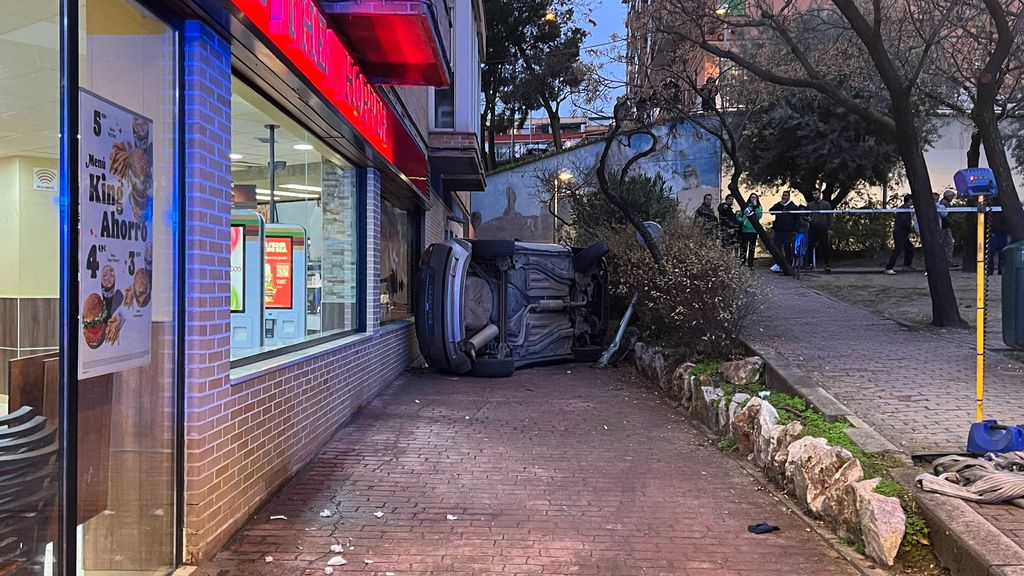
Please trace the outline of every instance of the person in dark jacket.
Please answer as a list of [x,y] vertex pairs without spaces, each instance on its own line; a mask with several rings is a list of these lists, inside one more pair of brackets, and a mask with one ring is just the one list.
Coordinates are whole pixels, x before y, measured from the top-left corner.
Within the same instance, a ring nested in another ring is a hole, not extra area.
[[[914,254],[914,247],[910,239],[911,234],[914,228],[914,215],[912,211],[895,213],[893,232],[894,247],[885,269],[885,274],[896,275],[894,268],[897,260],[902,253],[905,270],[913,270],[912,266]],[[902,209],[913,210],[913,197],[907,193],[903,198],[903,204],[899,207]]]
[[[831,258],[830,235],[833,228],[833,213],[825,214],[809,214],[809,236],[807,250],[808,255],[815,254],[815,260],[819,259],[824,263],[825,272],[831,272],[830,262]],[[832,209],[830,203],[822,198],[822,192],[814,189],[813,196],[814,200],[808,204],[807,210],[824,211]]]
[[[783,253],[785,258],[791,265],[795,265],[794,255],[794,246],[795,238],[800,226],[800,215],[790,213],[802,209],[802,207],[791,201],[790,191],[784,191],[781,201],[772,206],[770,211],[775,217],[773,228],[773,240],[777,248]],[[776,272],[781,271],[779,265],[775,264],[771,269]]]
[[738,252],[740,224],[736,217],[734,206],[735,199],[731,195],[727,195],[723,201],[717,207],[720,230],[723,246],[728,249],[732,249]]
[[[986,274],[990,276],[995,268],[997,274],[1001,275],[1004,267],[1006,258],[1002,251],[1010,244],[1011,238],[1010,230],[1007,226],[1002,212],[986,212],[986,218],[991,220],[989,224],[990,238],[987,257]],[[986,197],[986,204],[990,207],[994,206],[991,197]]]
[[694,224],[701,226],[708,231],[713,231],[719,223],[718,219],[713,208],[713,196],[709,193],[704,195],[702,204],[699,206],[694,215]]

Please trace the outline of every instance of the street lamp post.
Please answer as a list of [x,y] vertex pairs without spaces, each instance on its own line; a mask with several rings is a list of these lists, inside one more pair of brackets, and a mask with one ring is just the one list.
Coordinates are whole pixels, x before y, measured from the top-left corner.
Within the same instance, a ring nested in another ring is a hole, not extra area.
[[561,171],[554,180],[553,197],[553,230],[552,243],[558,243],[558,231],[559,227],[558,210],[558,192],[559,182],[565,183],[571,181],[573,178],[572,174],[566,171]]

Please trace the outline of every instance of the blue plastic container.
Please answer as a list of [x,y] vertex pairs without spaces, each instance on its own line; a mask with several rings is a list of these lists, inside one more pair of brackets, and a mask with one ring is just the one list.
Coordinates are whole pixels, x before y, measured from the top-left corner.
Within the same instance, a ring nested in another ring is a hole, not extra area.
[[1001,453],[1024,450],[1024,428],[1020,425],[999,425],[996,420],[985,420],[971,424],[967,445],[968,451],[977,455],[983,455],[989,453]]

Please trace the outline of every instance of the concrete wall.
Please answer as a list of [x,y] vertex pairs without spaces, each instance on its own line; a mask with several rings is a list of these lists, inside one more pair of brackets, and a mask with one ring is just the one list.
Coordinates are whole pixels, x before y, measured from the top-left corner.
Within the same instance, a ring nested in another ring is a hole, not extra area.
[[[595,168],[604,143],[575,147],[561,153],[487,175],[487,187],[484,192],[472,193],[473,224],[479,238],[518,238],[524,240],[551,242],[553,219],[546,206],[555,188],[554,181],[559,173],[567,172],[573,180],[560,186],[569,186],[580,181],[593,181]],[[662,175],[683,210],[693,211],[709,191],[718,196],[720,187],[720,147],[718,141],[688,123],[672,126],[659,126],[654,129],[659,141],[657,152],[637,163],[630,174]],[[629,158],[650,146],[651,138],[646,135],[622,136],[610,153],[609,167],[620,166]],[[559,203],[559,214],[568,219],[569,210],[564,201]]]

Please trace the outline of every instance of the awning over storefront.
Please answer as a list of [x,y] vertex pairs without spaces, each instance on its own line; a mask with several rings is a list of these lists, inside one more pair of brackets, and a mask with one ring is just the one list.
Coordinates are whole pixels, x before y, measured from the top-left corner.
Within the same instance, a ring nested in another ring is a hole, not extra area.
[[391,104],[383,97],[367,74],[363,64],[342,41],[314,0],[229,0],[243,16],[261,32],[299,72],[352,127],[371,146],[425,197],[429,197],[429,170],[426,152]]
[[412,85],[446,87],[450,84],[450,64],[438,25],[432,0],[397,1],[393,0],[320,0],[321,7],[336,29],[345,37],[346,43],[360,64],[362,71],[373,83],[387,85]]

